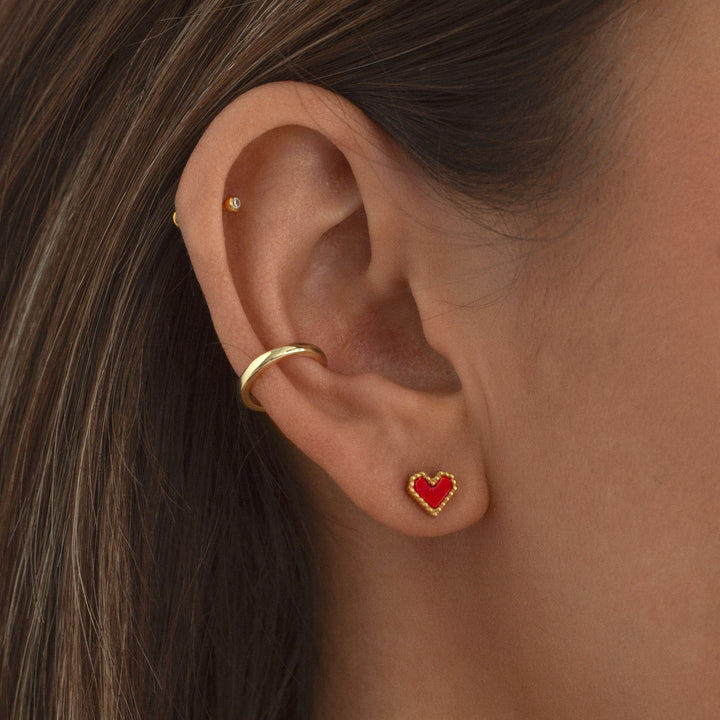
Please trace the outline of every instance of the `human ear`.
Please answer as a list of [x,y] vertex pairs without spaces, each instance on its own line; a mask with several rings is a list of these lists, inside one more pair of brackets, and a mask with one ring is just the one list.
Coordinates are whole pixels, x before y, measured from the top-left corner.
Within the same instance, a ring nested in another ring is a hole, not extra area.
[[[454,532],[477,522],[487,510],[488,494],[479,442],[467,412],[465,395],[447,347],[438,353],[425,331],[419,269],[429,262],[429,247],[438,252],[438,223],[421,220],[431,191],[423,176],[383,131],[346,100],[316,87],[295,83],[276,83],[255,88],[233,101],[210,124],[187,163],[176,197],[178,222],[219,338],[238,376],[254,358],[269,349],[297,342],[312,342],[326,353],[329,367],[300,358],[288,359],[269,367],[255,382],[252,391],[282,433],[306,456],[319,465],[358,507],[378,521],[407,535],[428,536]],[[438,470],[454,473],[459,489],[437,518],[426,513],[407,493],[408,477],[422,471],[433,477]],[[241,203],[237,213],[222,209],[225,197],[238,197]]]

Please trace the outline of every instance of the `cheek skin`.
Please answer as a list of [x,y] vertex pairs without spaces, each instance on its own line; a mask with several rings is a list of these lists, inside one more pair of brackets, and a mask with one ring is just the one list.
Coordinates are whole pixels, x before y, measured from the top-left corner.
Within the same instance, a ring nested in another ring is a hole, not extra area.
[[518,650],[523,654],[537,652],[526,660],[554,677],[570,659],[591,692],[601,665],[608,689],[631,684],[649,693],[664,688],[657,705],[678,718],[690,702],[720,703],[716,680],[719,672],[720,622],[720,458],[717,431],[720,426],[720,331],[719,302],[709,302],[710,281],[720,286],[711,264],[699,262],[692,267],[650,261],[633,253],[633,259],[609,268],[595,284],[578,277],[578,286],[566,290],[570,305],[547,316],[539,347],[505,397],[505,410],[491,409],[493,416],[505,414],[493,447],[495,487],[499,534],[517,574],[504,597],[534,597],[533,611],[526,615],[526,637],[535,640]]
[[[708,246],[690,261],[687,253],[677,252],[676,235],[658,232],[627,234],[630,251],[584,256],[581,267],[593,267],[593,274],[578,270],[562,297],[541,307],[533,324],[534,342],[518,348],[516,372],[490,415],[499,419],[493,439],[493,501],[497,510],[497,531],[517,573],[503,597],[534,597],[534,604],[527,616],[526,642],[518,650],[535,668],[548,672],[547,683],[571,660],[590,693],[598,679],[598,665],[607,687],[664,688],[657,705],[681,714],[690,702],[720,703],[716,680],[720,669],[720,441],[720,297],[720,270]],[[552,253],[554,268],[567,260],[561,254]]]
[[[495,515],[492,529],[506,550],[505,597],[532,597],[534,603],[497,611],[525,637],[514,651],[536,673],[538,689],[564,674],[592,697],[602,696],[607,717],[713,717],[720,704],[720,460],[720,229],[720,91],[715,99],[704,82],[688,82],[686,65],[681,71],[670,65],[631,124],[623,162],[603,177],[586,217],[569,236],[549,243],[528,259],[524,274],[507,306],[508,327],[503,388],[493,390],[492,478]],[[628,716],[630,697],[643,698],[633,712]],[[553,706],[558,715],[571,709]]]

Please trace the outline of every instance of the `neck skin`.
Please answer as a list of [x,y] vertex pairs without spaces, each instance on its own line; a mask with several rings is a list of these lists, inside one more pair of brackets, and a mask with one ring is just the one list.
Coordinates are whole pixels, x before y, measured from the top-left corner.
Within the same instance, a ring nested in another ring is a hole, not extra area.
[[[513,718],[509,697],[517,697],[508,663],[494,651],[496,641],[488,594],[488,571],[477,549],[486,545],[476,536],[488,530],[473,528],[453,536],[430,539],[409,538],[386,529],[335,496],[333,521],[325,521],[318,535],[321,628],[320,667],[316,698],[316,717],[326,720],[447,718]],[[324,488],[334,495],[332,487]]]

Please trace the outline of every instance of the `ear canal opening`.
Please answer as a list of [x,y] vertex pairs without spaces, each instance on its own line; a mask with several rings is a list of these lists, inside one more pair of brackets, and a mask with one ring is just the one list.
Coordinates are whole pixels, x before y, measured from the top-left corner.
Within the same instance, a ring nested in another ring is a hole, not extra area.
[[367,219],[365,209],[361,207],[329,230],[318,240],[304,276],[305,291],[315,296],[316,317],[322,317],[321,326],[339,328],[343,341],[331,359],[332,370],[345,374],[358,374],[364,372],[375,372],[403,387],[421,392],[452,393],[460,390],[460,381],[450,362],[430,346],[425,336],[417,304],[407,283],[401,282],[378,292],[378,287],[369,287],[364,279],[372,260]]
[[425,337],[417,305],[409,287],[404,286],[395,294],[368,308],[367,317],[360,327],[360,333],[365,337],[361,343],[375,349],[372,355],[365,358],[369,369],[379,373],[399,385],[415,391],[431,393],[446,394],[457,392],[461,387],[460,381],[450,362],[430,345]]
[[[364,208],[361,206],[346,218],[331,228],[320,237],[308,262],[312,267],[312,282],[336,281],[340,273],[340,281],[347,284],[367,271],[371,260],[371,248],[368,240],[367,219]],[[328,278],[322,277],[328,273]]]

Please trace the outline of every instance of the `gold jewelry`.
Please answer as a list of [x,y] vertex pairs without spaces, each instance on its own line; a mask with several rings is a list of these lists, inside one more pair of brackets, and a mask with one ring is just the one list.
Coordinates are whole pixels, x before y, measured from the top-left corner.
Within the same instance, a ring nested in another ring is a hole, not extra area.
[[228,196],[223,203],[223,209],[229,212],[238,212],[240,209],[242,204],[240,198],[233,196]]
[[[240,209],[242,204],[240,198],[233,196],[227,196],[223,202],[223,209],[229,212],[238,212]],[[175,226],[179,228],[179,225],[176,211],[174,211],[172,217],[172,221]]]
[[414,474],[408,479],[407,490],[409,494],[430,516],[435,517],[439,514],[453,495],[457,490],[457,484],[454,474],[444,471],[440,471],[432,478],[422,471]]
[[313,345],[305,343],[297,343],[276,348],[264,353],[251,362],[241,376],[239,382],[242,402],[250,409],[255,411],[264,412],[264,409],[258,400],[252,395],[251,390],[253,383],[266,368],[282,359],[296,355],[305,356],[319,362],[323,367],[327,367],[327,358],[321,349]]

